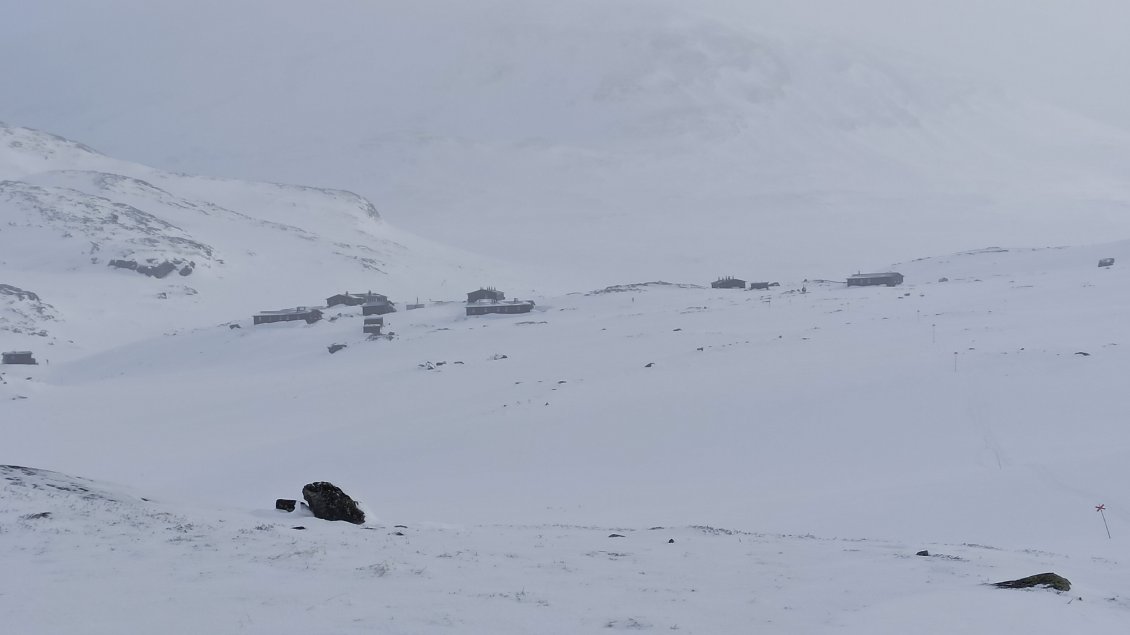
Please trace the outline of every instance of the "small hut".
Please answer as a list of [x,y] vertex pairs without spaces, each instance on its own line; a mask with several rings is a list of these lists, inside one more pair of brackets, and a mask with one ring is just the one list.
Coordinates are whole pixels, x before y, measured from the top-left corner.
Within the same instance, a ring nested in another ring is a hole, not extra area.
[[364,316],[377,315],[381,315],[397,311],[394,304],[390,302],[386,296],[379,294],[369,294],[368,299],[362,305],[362,313]]
[[711,287],[717,289],[745,289],[746,285],[746,281],[729,276],[726,276],[718,279],[711,283]]
[[483,301],[467,304],[466,309],[466,315],[471,316],[491,314],[517,314],[530,312],[535,305],[533,301],[510,300],[510,301],[495,302]]
[[296,307],[296,308],[268,311],[263,311],[253,316],[253,324],[256,325],[290,321],[305,321],[310,325],[322,319],[322,313],[320,309],[309,307]]
[[363,332],[364,334],[375,335],[380,335],[384,324],[384,317],[364,317]]
[[506,298],[504,293],[492,287],[486,287],[467,293],[467,304],[483,301],[500,302]]
[[856,274],[848,277],[846,282],[847,286],[896,286],[903,283],[904,279],[902,273],[892,272],[878,273]]
[[32,351],[11,351],[0,354],[0,361],[2,364],[25,365],[36,365],[39,363],[35,360]]

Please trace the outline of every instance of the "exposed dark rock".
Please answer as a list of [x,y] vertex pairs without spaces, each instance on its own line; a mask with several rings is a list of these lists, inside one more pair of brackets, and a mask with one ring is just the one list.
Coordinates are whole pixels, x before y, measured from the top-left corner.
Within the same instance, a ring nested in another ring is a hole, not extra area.
[[668,544],[674,544],[675,542],[676,541],[672,538],[668,540]]
[[178,268],[173,262],[165,261],[155,265],[139,265],[136,269],[137,272],[160,279],[165,277]]
[[32,520],[45,519],[51,517],[51,512],[41,512],[39,513],[34,513],[21,516],[20,518],[24,520]]
[[293,499],[277,499],[275,509],[284,511],[289,512],[294,512],[296,504],[297,501]]
[[36,293],[19,288],[12,285],[4,284],[0,284],[0,295],[10,295],[15,296],[18,300],[25,301],[39,302],[40,298]]
[[[108,262],[108,266],[116,268],[128,269],[148,276],[160,279],[179,269],[180,275],[185,276],[189,275],[194,271],[195,262],[190,262],[181,266],[184,261],[179,259],[172,261],[165,261],[155,264],[141,264],[134,260],[114,259]],[[154,263],[155,259],[150,259],[149,263]]]
[[1021,588],[1030,588],[1038,586],[1050,587],[1056,590],[1065,592],[1070,590],[1071,586],[1070,582],[1065,578],[1054,573],[1048,572],[1019,579],[994,583],[995,587],[1012,589]]
[[916,556],[921,556],[926,557],[930,555],[928,551],[926,550],[921,550],[916,553]]
[[356,524],[363,524],[365,519],[364,512],[360,510],[355,501],[347,495],[338,487],[328,482],[314,482],[304,486],[302,491],[303,497],[315,517],[326,520],[335,521],[340,520]]
[[645,368],[650,368],[654,366],[654,362],[650,362],[646,364],[645,363]]
[[342,344],[336,344],[336,343],[327,347],[329,354],[333,354],[347,347],[346,345]]
[[304,530],[307,529],[303,526],[295,526],[291,528],[295,530]]
[[1090,353],[1079,351],[1080,352],[1076,352],[1075,355],[1084,356],[1090,356]]
[[620,534],[614,533],[613,533],[608,536],[610,538],[622,538],[626,536]]
[[229,324],[229,329],[241,329],[241,325],[239,324]]

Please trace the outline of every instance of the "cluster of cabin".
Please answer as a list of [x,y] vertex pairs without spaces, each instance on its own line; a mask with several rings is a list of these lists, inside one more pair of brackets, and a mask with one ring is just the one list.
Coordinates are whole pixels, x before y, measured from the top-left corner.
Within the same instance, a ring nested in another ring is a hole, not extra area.
[[[896,286],[903,283],[904,279],[902,274],[895,272],[857,274],[847,277],[846,286]],[[711,287],[717,289],[747,289],[747,281],[731,276],[723,276],[711,283]],[[766,282],[748,282],[748,290],[767,290],[772,287],[781,286],[776,282]]]
[[[382,315],[396,311],[395,305],[384,295],[371,292],[363,293],[351,293],[347,292],[333,295],[327,298],[325,308],[340,306],[360,306],[365,317],[363,328],[364,334],[379,335],[384,324]],[[312,324],[323,318],[322,307],[312,307],[300,306],[295,308],[261,311],[253,316],[253,325],[267,324],[279,322],[302,321]]]
[[[364,318],[363,333],[369,335],[380,335],[385,324],[383,315],[397,311],[395,305],[384,295],[370,291],[365,293],[340,293],[327,298],[325,308],[340,306],[360,306]],[[517,314],[530,312],[536,304],[531,300],[507,300],[503,292],[492,287],[483,287],[467,294],[466,315],[471,316],[490,314]],[[295,321],[303,321],[312,324],[323,318],[323,307],[312,307],[300,306],[295,308],[261,311],[253,316],[253,325]],[[409,310],[423,308],[423,304],[417,299],[417,303],[406,305]]]
[[[747,284],[744,280],[730,276],[724,276],[711,283],[711,287],[717,289],[747,289]],[[762,290],[781,285],[777,282],[770,282],[765,281],[761,282],[748,282],[748,290]]]

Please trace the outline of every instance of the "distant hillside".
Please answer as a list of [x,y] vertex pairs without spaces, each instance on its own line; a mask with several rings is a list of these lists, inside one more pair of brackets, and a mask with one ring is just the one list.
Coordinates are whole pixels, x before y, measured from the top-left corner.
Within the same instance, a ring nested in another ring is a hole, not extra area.
[[0,119],[74,136],[105,150],[165,169],[348,189],[378,202],[386,217],[405,229],[466,249],[566,269],[579,286],[599,286],[620,279],[699,280],[749,266],[769,276],[830,277],[880,262],[1001,244],[1040,245],[1088,243],[1130,235],[1130,191],[1122,168],[1130,161],[1130,134],[952,77],[939,63],[782,28],[745,10],[743,20],[701,16],[688,3],[586,0],[311,4],[294,0],[171,2],[142,13],[130,1],[53,0],[24,8],[3,35],[9,55],[0,56],[6,88]]
[[106,344],[116,338],[155,334],[180,325],[240,318],[258,309],[321,304],[328,295],[348,290],[377,289],[401,302],[421,297],[453,298],[483,283],[508,284],[516,279],[485,260],[444,249],[388,227],[370,201],[347,191],[199,177],[169,173],[107,157],[81,145],[44,132],[0,125],[0,290],[0,344],[22,347],[18,335]]

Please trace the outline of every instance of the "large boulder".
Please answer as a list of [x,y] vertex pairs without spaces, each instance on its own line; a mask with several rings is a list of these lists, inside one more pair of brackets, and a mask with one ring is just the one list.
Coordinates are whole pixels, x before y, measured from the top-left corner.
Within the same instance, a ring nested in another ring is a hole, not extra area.
[[1039,586],[1050,587],[1058,591],[1066,592],[1070,590],[1071,586],[1070,582],[1065,578],[1054,573],[1048,572],[1034,575],[1019,579],[999,582],[993,585],[1000,588],[1029,588]]
[[304,498],[314,516],[320,519],[335,521],[339,520],[357,524],[364,524],[365,517],[364,512],[360,510],[355,501],[336,486],[328,482],[313,482],[304,486],[302,492]]

